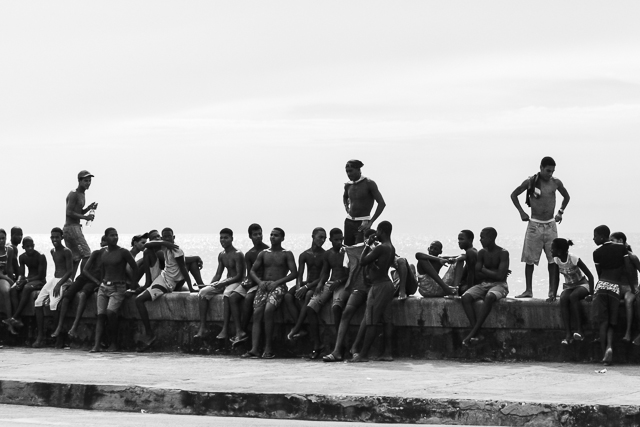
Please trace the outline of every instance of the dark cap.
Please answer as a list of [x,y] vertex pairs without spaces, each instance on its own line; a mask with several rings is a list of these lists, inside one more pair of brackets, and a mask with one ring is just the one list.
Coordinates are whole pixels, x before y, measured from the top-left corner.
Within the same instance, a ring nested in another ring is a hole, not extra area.
[[143,239],[148,239],[149,235],[149,233],[145,233],[141,235],[134,235],[131,241],[131,245],[133,246],[133,244]]
[[85,179],[83,178],[90,177],[95,177],[90,172],[86,170],[83,170],[78,173],[78,180]]
[[348,161],[347,162],[346,166],[350,166],[355,168],[358,169],[362,168],[364,165],[361,161],[354,159],[352,159]]

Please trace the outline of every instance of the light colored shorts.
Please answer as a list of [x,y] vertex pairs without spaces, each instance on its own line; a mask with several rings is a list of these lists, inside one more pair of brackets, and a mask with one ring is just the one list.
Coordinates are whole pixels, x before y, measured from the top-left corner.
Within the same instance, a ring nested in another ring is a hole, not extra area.
[[151,297],[153,302],[154,301],[161,296],[167,293],[171,293],[174,289],[177,283],[166,277],[165,273],[163,270],[160,275],[153,281],[151,285],[147,290]]
[[282,284],[273,290],[269,292],[258,289],[254,301],[254,309],[259,308],[266,305],[267,303],[271,304],[277,308],[282,301],[287,291],[287,287],[286,284]]
[[257,285],[253,285],[251,281],[246,278],[241,282],[240,286],[236,287],[232,292],[236,293],[242,296],[242,297],[246,297],[249,294],[254,293],[257,291],[258,287]]
[[471,296],[475,300],[484,299],[487,294],[491,293],[495,295],[497,300],[505,298],[509,294],[508,285],[506,282],[483,282],[472,287],[465,292],[463,296],[467,295]]
[[53,291],[55,287],[58,283],[60,279],[58,278],[53,278],[46,283],[39,293],[35,301],[35,307],[41,307],[48,304],[50,308],[50,310],[55,311],[67,288],[72,285],[70,280],[68,280],[61,286],[60,293],[57,297],[53,297]]
[[[211,300],[214,296],[223,294],[224,293],[226,297],[226,289],[219,288],[216,286],[219,282],[214,282],[200,289],[198,293],[198,296],[200,299]],[[234,286],[233,284],[229,287]]]
[[73,255],[73,260],[75,261],[90,257],[91,253],[90,247],[89,247],[83,234],[81,225],[65,225],[63,229],[63,237],[65,242],[65,246],[70,249]]
[[529,221],[525,237],[521,261],[527,264],[538,266],[543,249],[549,264],[554,263],[551,251],[551,245],[553,240],[558,237],[557,232],[557,226],[555,221],[545,224]]
[[116,313],[118,312],[125,298],[127,288],[126,283],[122,282],[117,283],[115,282],[102,282],[98,290],[97,299],[97,315],[105,314],[109,311]]
[[327,282],[320,293],[312,296],[307,306],[312,309],[317,313],[318,313],[325,304],[333,297],[332,307],[336,306],[344,308],[350,294],[344,290],[345,286],[341,285],[332,291],[329,290],[330,286],[330,282]]

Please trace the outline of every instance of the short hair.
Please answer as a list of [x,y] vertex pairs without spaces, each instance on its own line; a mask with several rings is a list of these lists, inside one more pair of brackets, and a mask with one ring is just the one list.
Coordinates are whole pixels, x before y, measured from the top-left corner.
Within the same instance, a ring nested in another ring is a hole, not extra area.
[[110,234],[110,232],[115,231],[116,231],[117,234],[117,230],[113,227],[108,227],[110,228],[105,229],[104,236],[106,236]]
[[497,238],[497,232],[495,228],[491,227],[487,227],[482,230],[485,231],[494,239]]
[[314,236],[319,232],[324,232],[326,235],[326,230],[322,227],[317,227],[313,229],[312,233],[312,237],[316,237]]
[[148,236],[154,233],[159,233],[157,229],[154,229],[150,230],[147,234],[146,232],[147,236]]
[[552,157],[547,156],[543,158],[542,158],[540,166],[543,168],[549,166],[556,166],[556,163]]
[[51,230],[51,234],[55,233],[59,233],[62,237],[63,235],[63,231],[59,227],[55,227]]
[[254,231],[262,231],[262,227],[258,224],[256,223],[252,223],[248,228],[248,233],[250,237],[253,232]]
[[626,247],[628,251],[632,252],[632,250],[631,246],[627,244],[627,239],[626,235],[622,232],[615,232],[611,234],[610,238],[613,239],[617,239],[622,240],[622,244]]
[[347,167],[352,167],[357,169],[361,169],[364,165],[360,160],[352,159],[350,160],[348,160],[346,164]]
[[379,223],[377,229],[378,229],[387,235],[391,235],[392,231],[392,224],[388,221],[383,221]]
[[594,233],[599,236],[609,238],[609,237],[611,233],[609,227],[605,225],[600,225],[594,229]]
[[232,237],[233,237],[233,231],[229,228],[224,228],[220,230],[219,234],[226,234]]
[[552,241],[552,245],[553,245],[562,253],[567,253],[569,249],[570,246],[573,246],[573,241],[562,238],[557,238]]
[[342,236],[343,232],[340,228],[334,228],[330,230],[330,237],[331,239],[334,235],[341,234]]
[[27,236],[23,238],[22,243],[24,245],[29,242],[31,242],[31,244],[35,244],[33,238],[29,236]]
[[15,232],[19,232],[22,233],[23,231],[21,227],[15,226],[13,227],[12,227],[10,231],[12,236],[13,235],[15,234]]
[[465,235],[469,240],[473,241],[474,239],[474,234],[471,230],[465,229],[460,232],[460,233]]
[[1,228],[0,229],[0,234],[4,234],[6,238],[6,236],[7,234],[5,230]]
[[273,230],[277,230],[281,233],[283,240],[285,237],[285,233],[283,229],[278,227],[274,227]]
[[369,228],[364,233],[364,237],[365,239],[372,235],[376,233],[376,230]]
[[174,232],[171,228],[167,227],[164,227],[166,228],[163,228],[161,234],[164,234],[165,231],[169,231],[173,236]]

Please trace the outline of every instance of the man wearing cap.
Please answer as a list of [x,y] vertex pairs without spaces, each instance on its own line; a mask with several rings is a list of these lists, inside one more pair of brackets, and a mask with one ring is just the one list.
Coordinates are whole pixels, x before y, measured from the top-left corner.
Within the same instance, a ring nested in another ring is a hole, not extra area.
[[[363,163],[358,160],[352,159],[347,162],[345,169],[350,182],[345,183],[343,199],[343,203],[348,216],[345,220],[344,229],[344,244],[350,246],[364,241],[364,232],[372,226],[375,221],[382,213],[386,205],[376,183],[370,179],[362,176],[361,170]],[[371,211],[375,201],[378,205],[372,218]]]
[[94,221],[94,213],[86,213],[97,208],[98,204],[94,202],[85,208],[85,193],[90,187],[93,175],[88,170],[84,170],[78,173],[78,186],[76,190],[69,193],[66,199],[66,219],[63,231],[66,246],[72,251],[73,257],[73,263],[72,278],[74,278],[79,264],[82,260],[82,268],[91,255],[91,251],[82,232],[81,220]]

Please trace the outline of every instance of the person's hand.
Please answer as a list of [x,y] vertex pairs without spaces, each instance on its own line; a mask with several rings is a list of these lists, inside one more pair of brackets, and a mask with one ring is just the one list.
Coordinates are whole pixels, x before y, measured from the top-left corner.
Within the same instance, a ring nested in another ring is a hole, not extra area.
[[549,303],[552,303],[556,301],[557,300],[557,296],[552,296],[548,298],[545,301]]
[[270,281],[263,281],[258,285],[260,290],[265,291],[272,282]]
[[358,228],[359,233],[360,232],[363,232],[369,229],[371,221],[369,220],[363,220],[361,224]]
[[367,245],[369,246],[373,244],[376,240],[376,236],[377,235],[373,234],[369,236],[366,242]]
[[270,281],[266,288],[269,292],[273,291],[278,285],[276,285],[278,284],[274,281],[271,282]]
[[556,213],[555,219],[554,217],[556,223],[560,224],[562,221],[562,214],[558,213],[557,215]]
[[443,266],[449,262],[449,259],[443,258],[439,258],[438,260]]
[[307,291],[308,293],[308,288],[305,286],[301,286],[295,293],[295,298],[299,300],[303,300],[305,298]]
[[98,205],[96,202],[93,202],[88,205],[87,209],[91,210],[92,209],[97,209]]
[[327,281],[325,286],[329,286],[328,287],[329,292],[332,292],[339,286],[340,282],[339,280],[335,280],[331,281]]
[[88,221],[93,221],[95,217],[95,215],[93,214],[89,214],[88,216],[87,214],[85,219]]
[[53,296],[56,298],[61,295],[60,294],[61,284],[59,284],[55,286],[53,290]]
[[585,301],[590,302],[593,300],[593,295],[589,295],[585,297]]
[[529,215],[525,212],[523,211],[520,213],[521,219],[524,222],[528,222],[530,219]]
[[252,281],[248,279],[244,279],[241,284],[241,285],[244,289],[249,290],[252,286],[253,288],[253,283]]
[[127,289],[125,292],[125,298],[132,297],[130,296],[135,296],[137,294],[136,290],[131,289]]
[[402,301],[407,299],[406,291],[401,289],[397,298],[398,300]]

